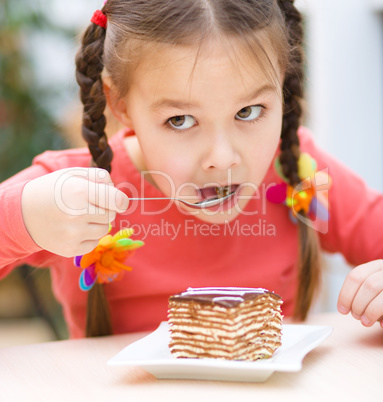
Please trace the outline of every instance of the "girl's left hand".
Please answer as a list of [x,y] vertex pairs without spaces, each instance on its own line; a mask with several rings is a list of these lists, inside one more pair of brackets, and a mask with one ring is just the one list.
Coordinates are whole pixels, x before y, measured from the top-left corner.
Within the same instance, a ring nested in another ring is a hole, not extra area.
[[342,287],[339,295],[337,309],[342,314],[348,314],[349,312],[365,326],[368,327],[372,326],[375,322],[379,321],[383,329],[383,260],[376,260],[356,267],[348,274]]

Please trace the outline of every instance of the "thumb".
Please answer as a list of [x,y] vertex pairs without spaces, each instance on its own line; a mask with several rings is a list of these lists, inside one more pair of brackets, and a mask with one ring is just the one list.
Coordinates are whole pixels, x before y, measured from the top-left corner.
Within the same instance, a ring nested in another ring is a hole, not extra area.
[[129,204],[129,200],[126,194],[114,186],[112,182],[97,182],[88,181],[88,199],[91,204],[106,210],[114,211],[118,213],[125,212]]
[[[114,210],[119,213],[125,212],[129,205],[129,200],[127,196],[120,190],[115,188],[112,190],[110,190],[111,199],[108,201],[110,202],[109,206]],[[114,186],[110,175],[108,171],[104,169],[95,167],[96,168],[88,168],[88,180],[92,182],[99,183],[103,183],[110,186]],[[112,199],[114,198],[114,204]]]
[[116,207],[120,210],[117,212],[121,213],[126,211],[129,205],[129,199],[127,195],[120,190],[116,189],[116,193],[115,197]]

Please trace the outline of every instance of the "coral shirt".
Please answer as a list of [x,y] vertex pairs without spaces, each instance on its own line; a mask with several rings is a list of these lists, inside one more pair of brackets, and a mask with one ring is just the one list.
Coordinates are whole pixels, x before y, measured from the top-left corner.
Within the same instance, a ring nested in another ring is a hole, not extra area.
[[[168,297],[189,287],[218,286],[263,287],[278,293],[284,299],[283,312],[287,316],[292,314],[297,284],[297,272],[298,242],[297,227],[289,217],[288,209],[285,205],[268,203],[263,190],[271,183],[277,183],[281,181],[271,166],[258,193],[251,199],[242,214],[229,224],[213,225],[205,223],[192,216],[181,213],[176,206],[160,201],[149,203],[132,202],[127,212],[117,217],[112,233],[123,227],[133,227],[136,233],[134,238],[144,240],[145,246],[137,251],[128,261],[133,270],[125,273],[123,279],[104,286],[110,306],[114,333],[122,333],[154,329],[162,320],[166,320]],[[27,181],[56,170],[69,167],[88,167],[90,159],[89,151],[85,149],[46,152],[35,158],[33,165],[0,185],[0,277],[3,277],[15,267],[23,263],[38,267],[49,267],[51,271],[53,291],[58,301],[62,304],[71,337],[84,337],[87,293],[80,290],[78,283],[81,270],[75,267],[72,258],[64,258],[42,250],[31,239],[24,225],[21,212],[21,193]],[[328,232],[319,234],[322,248],[330,252],[341,252],[351,264],[359,264],[383,257],[383,196],[367,187],[361,179],[340,163],[316,147],[308,130],[301,128],[299,132],[302,150],[311,154],[317,161],[319,170],[327,167],[333,183],[329,193],[330,213]],[[134,133],[125,131],[115,135],[110,141],[114,154],[111,177],[116,186],[131,195],[131,189],[137,189],[136,195],[150,197],[164,196],[158,189],[143,179],[128,156],[123,143],[124,137]],[[164,209],[161,213],[149,213]]]

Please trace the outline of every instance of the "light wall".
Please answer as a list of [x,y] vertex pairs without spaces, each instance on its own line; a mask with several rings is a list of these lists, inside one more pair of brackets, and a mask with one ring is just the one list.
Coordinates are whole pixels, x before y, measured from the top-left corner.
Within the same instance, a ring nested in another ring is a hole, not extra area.
[[[383,0],[299,0],[295,2],[305,15],[308,64],[307,98],[308,102],[307,124],[313,132],[318,144],[347,165],[362,177],[370,187],[382,191],[383,185]],[[349,269],[340,255],[330,256],[325,254],[326,267],[324,275],[324,294],[316,308],[320,310],[335,310],[338,293]]]

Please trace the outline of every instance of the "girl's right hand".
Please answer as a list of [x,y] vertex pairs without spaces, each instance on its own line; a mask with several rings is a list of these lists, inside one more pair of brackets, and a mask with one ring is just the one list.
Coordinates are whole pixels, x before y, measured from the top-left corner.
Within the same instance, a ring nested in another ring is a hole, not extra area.
[[32,180],[25,185],[22,195],[22,214],[26,228],[35,243],[43,249],[65,257],[72,257],[90,252],[97,246],[99,239],[108,233],[109,225],[115,218],[117,213],[123,213],[128,207],[128,197],[121,191],[114,187],[109,174],[106,170],[97,168],[69,168],[54,172]]

